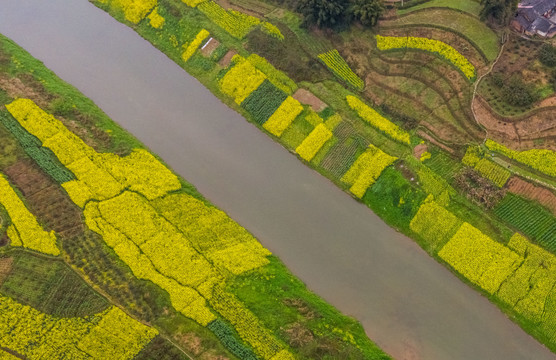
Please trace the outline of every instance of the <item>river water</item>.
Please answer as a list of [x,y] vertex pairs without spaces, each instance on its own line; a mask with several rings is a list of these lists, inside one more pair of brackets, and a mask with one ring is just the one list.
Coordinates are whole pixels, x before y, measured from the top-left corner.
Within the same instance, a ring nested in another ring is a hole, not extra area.
[[205,196],[253,233],[314,291],[344,312],[360,320],[369,336],[386,351],[398,359],[456,360],[487,359],[515,360],[530,359],[556,359],[553,354],[514,324],[498,309],[431,258],[411,240],[393,230],[363,205],[355,201],[323,177],[304,165],[287,151],[222,103],[193,78],[130,29],[84,0],[0,0],[0,32],[15,41],[98,104],[105,112],[162,157],[174,170],[196,186]]

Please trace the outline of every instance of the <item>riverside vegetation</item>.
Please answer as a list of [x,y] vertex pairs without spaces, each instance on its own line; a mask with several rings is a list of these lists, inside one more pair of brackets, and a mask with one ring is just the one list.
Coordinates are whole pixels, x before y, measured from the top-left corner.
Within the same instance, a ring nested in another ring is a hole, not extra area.
[[[434,0],[391,10],[373,31],[355,26],[338,34],[302,28],[300,16],[272,3],[236,1],[226,4],[209,0],[194,1],[164,0],[155,1],[95,0],[94,4],[130,26],[200,81],[227,104],[305,162],[371,208],[388,223],[417,241],[424,249],[495,303],[528,332],[551,349],[556,350],[556,312],[552,308],[556,294],[556,269],[553,265],[556,237],[553,208],[555,155],[550,149],[511,150],[508,146],[515,145],[505,131],[492,131],[497,125],[488,121],[492,108],[475,115],[488,98],[483,91],[484,81],[478,84],[479,94],[473,91],[501,50],[500,35],[479,20],[480,7],[472,0],[455,3]],[[522,146],[544,144],[549,148],[551,136],[548,129],[526,139]],[[164,18],[164,26],[153,26],[147,15],[153,11]],[[528,186],[515,184],[530,184],[532,189],[542,188],[549,195],[541,200]],[[297,95],[298,88],[315,95],[310,101]],[[144,6],[142,16],[135,17],[134,8]],[[214,41],[219,45],[208,51],[204,48]],[[485,143],[486,129],[493,136]],[[203,41],[196,41],[203,30]],[[242,6],[249,14],[239,12]]]
[[[88,99],[60,79],[7,38],[0,36],[0,239],[0,357],[21,359],[60,358],[83,359],[112,357],[120,359],[313,359],[318,358],[385,359],[389,358],[369,340],[360,324],[353,319],[345,316],[311,292],[247,231],[207,201],[189,184],[178,176],[138,141],[112,121]],[[130,19],[147,18],[154,28],[163,28],[169,23],[162,8],[158,13],[134,12]],[[331,133],[326,127],[299,151],[309,157]],[[199,29],[184,48],[193,60],[205,34]],[[232,81],[230,87],[238,98],[248,96],[247,90],[235,90],[243,85]],[[246,66],[257,80],[268,85],[266,77]],[[295,85],[278,77],[272,78],[284,88]]]

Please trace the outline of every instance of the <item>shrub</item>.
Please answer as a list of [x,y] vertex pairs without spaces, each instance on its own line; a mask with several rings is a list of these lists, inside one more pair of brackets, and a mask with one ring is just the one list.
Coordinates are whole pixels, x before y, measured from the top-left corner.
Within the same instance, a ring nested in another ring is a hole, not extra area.
[[502,189],[500,189],[488,180],[480,176],[474,169],[466,168],[455,175],[453,185],[469,198],[473,202],[486,208],[486,209],[490,209],[497,205],[504,196],[506,192]]
[[525,107],[529,106],[538,100],[538,95],[534,88],[534,85],[526,84],[519,75],[513,75],[502,88],[502,96],[505,102],[511,105],[521,107]]
[[552,46],[552,45],[547,43],[543,45],[540,49],[539,54],[539,59],[541,63],[549,67],[555,67],[556,65],[556,47]]

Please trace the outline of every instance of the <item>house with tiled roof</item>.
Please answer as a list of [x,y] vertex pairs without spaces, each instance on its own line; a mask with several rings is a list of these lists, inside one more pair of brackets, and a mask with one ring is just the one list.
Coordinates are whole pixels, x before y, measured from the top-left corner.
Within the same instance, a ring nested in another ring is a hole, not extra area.
[[516,17],[512,20],[511,25],[515,30],[530,36],[537,35],[543,37],[553,37],[556,33],[556,0],[524,0],[519,3]]

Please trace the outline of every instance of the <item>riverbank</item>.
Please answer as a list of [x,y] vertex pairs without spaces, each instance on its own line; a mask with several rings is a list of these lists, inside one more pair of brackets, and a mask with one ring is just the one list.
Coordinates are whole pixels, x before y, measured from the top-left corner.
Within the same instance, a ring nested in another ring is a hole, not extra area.
[[[136,279],[118,255],[106,247],[101,239],[89,231],[57,232],[68,227],[68,217],[50,218],[44,213],[67,201],[68,193],[60,192],[56,198],[51,191],[44,191],[40,199],[30,196],[22,182],[26,178],[38,177],[29,169],[25,170],[29,161],[13,134],[2,127],[2,143],[6,152],[0,171],[5,172],[23,194],[31,209],[43,208],[35,214],[47,229],[56,229],[63,257],[80,275],[117,305],[126,309],[137,319],[156,327],[160,333],[178,343],[188,354],[196,356],[224,356],[231,358],[252,353],[248,344],[250,340],[239,326],[237,334],[232,328],[239,325],[230,325],[230,315],[216,326],[209,324],[208,329],[185,317],[176,308],[172,294],[147,281]],[[274,256],[269,256],[266,266],[238,272],[241,276],[226,275],[232,294],[236,294],[246,307],[244,316],[255,316],[285,348],[291,348],[298,358],[315,358],[317,352],[336,357],[383,359],[389,358],[369,341],[362,328],[355,320],[342,315],[334,308],[312,293]],[[30,98],[44,109],[64,120],[64,124],[84,138],[95,149],[103,153],[115,153],[125,158],[138,149],[146,149],[143,144],[116,124],[89,100],[74,88],[64,82],[8,39],[0,37],[2,67],[0,99],[3,105],[13,103],[16,96]],[[197,199],[209,209],[214,209],[189,183],[180,178],[181,194]],[[148,356],[165,347],[172,348],[172,344],[164,343],[164,338],[153,341],[155,349],[144,349],[144,356]],[[46,176],[41,182],[49,182],[48,189],[61,187]],[[236,230],[231,223],[226,231],[234,237]],[[2,249],[4,257],[10,257],[11,252],[10,247]],[[1,117],[11,117],[4,108],[0,113]],[[16,167],[24,170],[24,175],[13,172]],[[233,253],[228,253],[229,261],[235,262]],[[134,273],[138,272],[133,265],[126,262]],[[205,236],[206,230],[199,230],[198,236]],[[291,343],[294,336],[302,343]],[[245,255],[254,256],[247,247]],[[171,211],[180,211],[177,203]],[[248,293],[256,287],[256,293]]]

